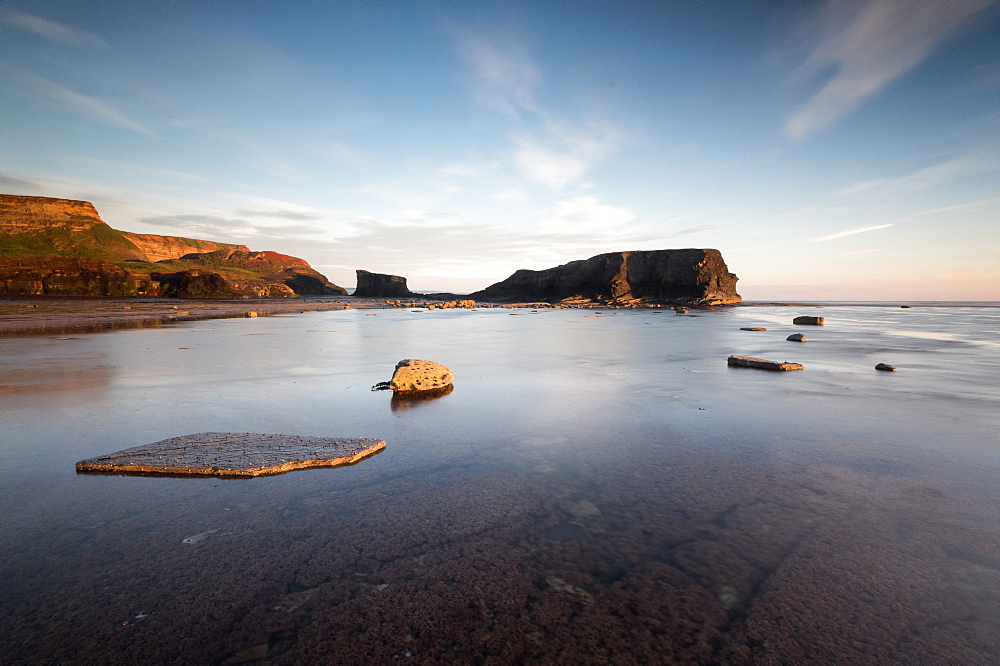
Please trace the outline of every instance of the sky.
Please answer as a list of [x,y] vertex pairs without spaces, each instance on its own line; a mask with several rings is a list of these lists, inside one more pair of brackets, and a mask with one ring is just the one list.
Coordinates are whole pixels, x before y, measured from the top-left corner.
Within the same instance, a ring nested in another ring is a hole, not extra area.
[[369,1],[365,2],[5,0],[0,6],[0,193],[86,199],[116,229],[233,242],[301,257],[339,286],[354,287],[356,269],[406,276],[411,290],[467,293],[506,278],[517,269],[542,269],[605,252],[697,247],[720,249],[745,300],[1000,300],[1000,37],[1000,3],[985,0],[765,1]]

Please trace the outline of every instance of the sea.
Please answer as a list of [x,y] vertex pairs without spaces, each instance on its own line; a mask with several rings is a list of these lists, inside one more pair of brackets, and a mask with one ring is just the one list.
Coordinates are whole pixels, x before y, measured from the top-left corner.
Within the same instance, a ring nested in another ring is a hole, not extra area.
[[[141,664],[650,663],[1000,664],[1000,307],[915,303],[719,307],[677,313],[669,309],[360,309],[180,323],[142,329],[0,338],[0,662]],[[246,479],[78,475],[75,462],[162,440],[206,431],[385,439],[385,450],[354,465]],[[454,390],[436,399],[412,400],[373,390],[406,357],[441,362],[455,373]],[[800,371],[777,372],[726,365],[731,354],[802,363]],[[801,315],[823,316],[824,326],[794,325]]]

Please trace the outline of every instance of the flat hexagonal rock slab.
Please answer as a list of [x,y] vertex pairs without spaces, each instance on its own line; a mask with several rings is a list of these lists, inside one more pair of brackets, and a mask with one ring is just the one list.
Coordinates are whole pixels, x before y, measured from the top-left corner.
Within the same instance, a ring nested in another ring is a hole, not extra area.
[[387,444],[384,440],[364,438],[341,439],[273,434],[245,433],[201,433],[172,438],[146,445],[126,449],[106,456],[76,462],[77,473],[133,475],[169,475],[235,477],[249,477],[280,474],[299,469],[347,465],[356,463],[383,450]]

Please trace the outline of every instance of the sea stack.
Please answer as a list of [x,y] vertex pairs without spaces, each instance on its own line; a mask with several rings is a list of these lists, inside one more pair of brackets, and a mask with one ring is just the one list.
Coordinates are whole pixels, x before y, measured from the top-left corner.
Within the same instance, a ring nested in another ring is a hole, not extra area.
[[357,269],[357,286],[353,295],[357,297],[374,298],[389,298],[408,297],[414,294],[407,288],[407,282],[405,277],[370,272],[366,270]]
[[538,271],[519,270],[505,280],[469,296],[478,301],[524,302],[553,302],[571,298],[579,298],[608,302],[646,301],[703,305],[733,304],[743,300],[736,291],[737,276],[729,271],[719,251],[714,249],[673,249],[667,250],[612,252]]

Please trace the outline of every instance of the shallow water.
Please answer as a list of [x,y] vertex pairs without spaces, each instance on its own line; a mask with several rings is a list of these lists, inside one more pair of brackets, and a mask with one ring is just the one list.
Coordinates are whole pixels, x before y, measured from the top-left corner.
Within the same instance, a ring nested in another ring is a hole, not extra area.
[[[504,310],[349,310],[65,336],[10,337],[0,340],[0,552],[0,656],[6,662],[357,663],[471,661],[619,662],[716,661],[995,663],[1000,657],[1000,396],[997,391],[1000,308],[833,306],[670,311]],[[245,480],[77,476],[74,462],[178,435],[221,431],[386,439],[387,450],[355,466]],[[456,376],[455,391],[439,399],[408,403],[371,390],[404,357],[448,364]],[[730,353],[799,362],[806,370],[784,374],[726,366]],[[824,327],[791,325],[802,314],[825,316]],[[881,360],[899,367],[895,374],[873,370]],[[792,331],[808,335],[806,344],[785,341]]]

